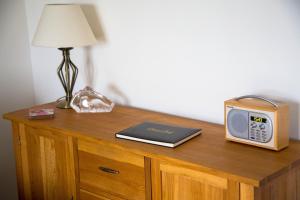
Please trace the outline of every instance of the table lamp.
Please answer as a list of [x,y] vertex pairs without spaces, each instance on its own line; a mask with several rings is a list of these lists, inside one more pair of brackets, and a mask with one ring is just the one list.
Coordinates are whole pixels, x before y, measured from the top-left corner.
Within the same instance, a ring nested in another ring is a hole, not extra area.
[[73,4],[49,4],[45,6],[41,17],[35,34],[33,40],[33,45],[37,46],[50,47],[54,47],[59,49],[62,53],[63,59],[57,70],[57,73],[66,94],[65,96],[57,100],[57,108],[71,108],[70,104],[73,94],[73,90],[78,73],[78,69],[73,63],[70,58],[70,51],[75,47],[85,46],[90,45],[96,43],[96,39],[79,5]]

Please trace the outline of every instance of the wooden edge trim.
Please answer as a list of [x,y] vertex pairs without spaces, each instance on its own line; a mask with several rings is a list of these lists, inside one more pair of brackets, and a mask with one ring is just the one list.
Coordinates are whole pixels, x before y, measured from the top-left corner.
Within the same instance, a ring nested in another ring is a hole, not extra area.
[[24,124],[19,124],[19,138],[21,145],[20,152],[21,150],[21,156],[23,181],[24,193],[25,199],[31,199],[32,197],[31,190],[30,175],[28,163],[28,156],[27,147],[26,132],[26,128]]
[[144,157],[144,163],[145,179],[145,199],[147,200],[151,200],[152,198],[152,190],[151,181],[152,183],[151,176],[151,159],[147,157]]
[[161,200],[162,198],[162,185],[161,178],[160,165],[160,161],[155,159],[151,159],[151,177],[152,195],[152,199],[155,200]]
[[79,199],[79,181],[78,158],[77,141],[78,140],[69,136],[67,138],[67,148],[68,154],[67,152],[68,158],[68,166],[70,179],[70,193],[72,196],[73,200],[75,200]]
[[228,184],[227,182],[228,186],[227,199],[230,200],[240,200],[240,183],[236,181],[232,180],[228,180]]
[[24,189],[23,184],[24,186],[23,179],[23,173],[21,151],[21,147],[19,131],[19,127],[18,123],[14,122],[12,122],[13,143],[14,147],[14,153],[16,160],[15,158],[16,169],[17,181],[19,198],[21,199],[25,199]]

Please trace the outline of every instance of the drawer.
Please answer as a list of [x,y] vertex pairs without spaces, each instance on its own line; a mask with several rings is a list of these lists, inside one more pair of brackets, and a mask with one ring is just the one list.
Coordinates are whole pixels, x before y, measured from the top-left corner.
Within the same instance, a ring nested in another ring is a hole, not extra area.
[[145,199],[145,180],[144,157],[113,146],[102,145],[87,141],[79,140],[78,143],[79,168],[80,178],[80,189],[102,196],[115,196],[115,197],[133,200],[141,200]]

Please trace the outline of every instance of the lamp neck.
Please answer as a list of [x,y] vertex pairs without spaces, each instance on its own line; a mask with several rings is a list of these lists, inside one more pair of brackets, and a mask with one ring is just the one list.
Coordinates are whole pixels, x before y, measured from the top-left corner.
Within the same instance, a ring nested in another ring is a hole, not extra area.
[[69,51],[73,49],[73,47],[70,47],[66,48],[57,48],[62,51],[63,56],[69,56],[70,55]]

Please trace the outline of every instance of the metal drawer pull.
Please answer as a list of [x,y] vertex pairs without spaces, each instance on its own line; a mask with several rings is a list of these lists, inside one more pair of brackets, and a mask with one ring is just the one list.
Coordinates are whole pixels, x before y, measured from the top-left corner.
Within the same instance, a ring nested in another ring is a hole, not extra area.
[[104,172],[114,174],[118,174],[121,173],[117,170],[116,170],[109,168],[100,166],[99,169]]

